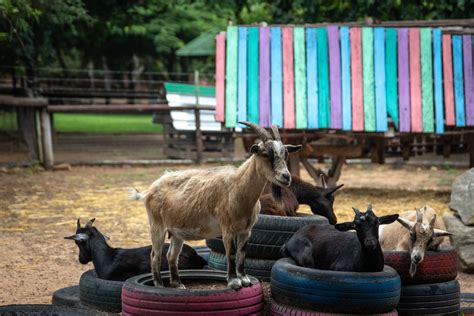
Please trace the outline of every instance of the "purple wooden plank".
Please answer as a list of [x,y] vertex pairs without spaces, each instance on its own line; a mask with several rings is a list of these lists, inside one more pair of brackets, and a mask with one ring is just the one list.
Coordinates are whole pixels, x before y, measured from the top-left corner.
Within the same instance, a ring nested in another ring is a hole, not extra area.
[[259,34],[259,76],[259,124],[264,127],[270,127],[271,125],[270,95],[270,29],[267,27],[261,27]]
[[330,105],[331,119],[330,124],[331,128],[340,129],[342,128],[342,109],[341,86],[341,61],[340,57],[339,34],[337,26],[328,26],[329,57],[330,69]]
[[398,30],[398,72],[399,94],[399,110],[400,126],[399,128],[400,132],[410,132],[410,123],[411,125],[410,116],[411,115],[410,108],[410,91],[409,70],[408,37],[409,29],[403,28]]
[[463,35],[463,50],[464,72],[465,97],[466,115],[466,123],[469,127],[474,125],[474,91],[472,53],[472,44],[471,35]]

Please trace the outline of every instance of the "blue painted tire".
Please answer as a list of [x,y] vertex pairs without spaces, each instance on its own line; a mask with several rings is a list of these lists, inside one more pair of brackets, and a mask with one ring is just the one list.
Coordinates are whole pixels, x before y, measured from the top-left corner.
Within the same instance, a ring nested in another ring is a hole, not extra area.
[[277,261],[272,268],[271,277],[271,288],[272,296],[277,303],[303,308],[317,311],[335,313],[386,313],[395,309],[400,299],[401,282],[397,272],[390,267],[385,266],[383,271],[367,273],[334,271],[313,269],[297,266],[291,258],[285,258]]

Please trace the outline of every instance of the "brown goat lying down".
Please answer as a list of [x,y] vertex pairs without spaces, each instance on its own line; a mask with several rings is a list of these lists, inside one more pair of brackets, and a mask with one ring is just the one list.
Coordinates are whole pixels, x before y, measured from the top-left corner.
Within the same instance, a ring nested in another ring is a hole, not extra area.
[[268,183],[260,198],[261,208],[260,214],[283,216],[296,216],[296,212],[300,204],[304,204],[308,205],[313,213],[327,218],[330,224],[336,224],[337,220],[333,209],[334,197],[334,193],[344,185],[342,184],[334,188],[318,187],[307,182],[296,176],[292,176],[292,182],[288,188],[281,188],[281,201],[277,201],[272,194],[272,185]]

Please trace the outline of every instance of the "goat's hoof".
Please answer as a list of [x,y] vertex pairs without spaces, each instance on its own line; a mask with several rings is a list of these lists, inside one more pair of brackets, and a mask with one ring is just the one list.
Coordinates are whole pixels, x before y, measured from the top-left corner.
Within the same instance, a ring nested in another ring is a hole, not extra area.
[[184,286],[185,285],[179,282],[174,282],[169,285],[173,288],[180,289],[186,289],[186,287]]
[[251,281],[248,276],[244,275],[239,277],[241,281],[241,283],[243,287],[247,287],[251,286]]
[[240,279],[238,278],[232,278],[228,283],[228,287],[233,288],[231,289],[237,290],[241,288],[242,288],[242,283]]

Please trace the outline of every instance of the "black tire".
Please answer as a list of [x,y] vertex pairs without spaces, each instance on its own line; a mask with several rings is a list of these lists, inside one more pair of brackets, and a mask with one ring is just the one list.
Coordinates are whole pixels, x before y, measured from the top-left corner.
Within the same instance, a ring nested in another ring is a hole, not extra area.
[[79,282],[80,294],[80,300],[82,305],[104,311],[117,312],[121,312],[121,295],[122,287],[124,282],[107,280],[98,278],[94,270],[89,270],[82,275]]
[[80,307],[80,303],[79,286],[77,285],[73,285],[75,286],[66,287],[58,290],[53,293],[52,300],[52,304],[56,306]]
[[397,308],[400,315],[440,314],[447,315],[457,315],[460,309],[460,287],[457,280],[439,283],[402,286],[400,302]]
[[[244,266],[246,273],[263,281],[270,281],[271,270],[273,265],[276,261],[272,260],[258,259],[246,258]],[[209,268],[223,271],[227,271],[227,261],[225,255],[215,252],[211,252],[208,263],[209,264]]]
[[86,316],[102,316],[112,315],[110,313],[81,308],[61,306],[48,305],[36,304],[27,304],[23,305],[10,305],[0,306],[0,316],[37,316],[39,315],[44,316]]
[[333,271],[306,268],[297,266],[293,260],[289,258],[279,259],[274,265],[271,276],[271,290],[273,299],[278,303],[311,310],[334,313],[357,313],[361,314],[386,313],[394,310],[399,303],[401,283],[398,275],[392,267],[385,266],[383,271],[368,273]]
[[[292,235],[302,227],[311,224],[324,224],[328,223],[327,219],[318,215],[299,214],[297,217],[291,217],[267,215],[259,215],[257,221],[252,229],[250,238],[246,248],[246,255],[250,258],[276,260],[281,258],[281,247],[290,239]],[[223,254],[226,252],[221,238],[212,238],[206,240],[207,246],[214,251]]]
[[470,303],[474,303],[474,293],[461,293],[460,298],[461,296],[461,301],[463,302]]

